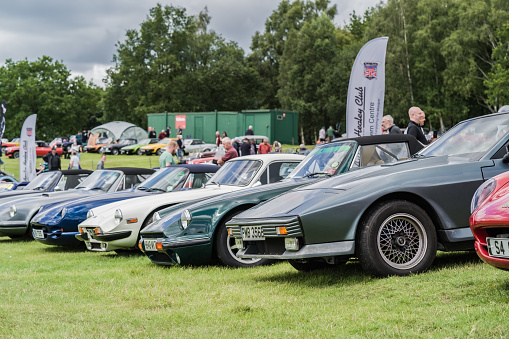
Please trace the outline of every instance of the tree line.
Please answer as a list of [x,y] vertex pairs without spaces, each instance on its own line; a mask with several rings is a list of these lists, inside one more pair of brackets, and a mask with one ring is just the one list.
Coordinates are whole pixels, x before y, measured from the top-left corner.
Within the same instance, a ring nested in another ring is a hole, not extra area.
[[114,120],[128,121],[147,128],[146,113],[165,112],[202,112],[218,110],[237,111],[248,109],[278,108],[299,111],[299,125],[307,143],[314,143],[317,129],[339,123],[344,132],[347,91],[351,68],[359,50],[367,41],[380,36],[389,36],[386,60],[386,84],[384,112],[393,116],[397,125],[405,127],[408,121],[408,107],[420,106],[427,114],[427,127],[431,129],[448,128],[466,118],[496,112],[500,106],[509,103],[509,2],[504,0],[387,0],[359,15],[353,12],[344,28],[333,24],[339,9],[328,0],[282,0],[266,21],[264,30],[253,34],[249,55],[235,41],[226,41],[219,33],[209,30],[210,17],[206,8],[197,15],[188,15],[184,8],[158,5],[151,9],[145,21],[136,29],[128,30],[123,41],[117,43],[112,67],[107,70],[104,89],[87,82],[83,77],[71,77],[70,72],[63,63],[44,55],[34,62],[8,60],[0,70],[0,97],[8,103],[6,138],[16,137],[25,118],[32,113],[38,113],[38,137],[48,139]]

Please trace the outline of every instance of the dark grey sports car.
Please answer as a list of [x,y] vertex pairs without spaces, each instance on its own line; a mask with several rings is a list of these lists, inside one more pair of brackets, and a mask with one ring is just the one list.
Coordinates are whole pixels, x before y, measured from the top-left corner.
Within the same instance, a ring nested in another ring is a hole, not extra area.
[[416,158],[398,162],[364,168],[290,191],[244,212],[233,218],[227,225],[240,250],[237,255],[244,258],[288,259],[293,266],[302,271],[344,262],[352,258],[358,258],[364,270],[376,276],[401,275],[421,272],[430,267],[435,257],[437,249],[445,251],[473,249],[474,239],[469,227],[470,205],[473,194],[482,182],[495,175],[509,170],[509,157],[504,158],[509,140],[509,114],[499,113],[462,121],[433,143],[418,153]]

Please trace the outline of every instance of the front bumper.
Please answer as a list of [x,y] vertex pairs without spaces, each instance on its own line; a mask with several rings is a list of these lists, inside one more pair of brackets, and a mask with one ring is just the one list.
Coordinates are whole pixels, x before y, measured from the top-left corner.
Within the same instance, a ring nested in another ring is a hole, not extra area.
[[27,229],[27,225],[25,221],[9,221],[5,222],[1,222],[0,225],[0,236],[19,236],[25,234],[25,233]]
[[482,260],[486,263],[490,265],[500,269],[509,271],[509,259],[507,259],[489,256],[488,249],[479,242],[475,240],[474,246],[477,254],[480,258]]
[[[206,237],[197,238],[181,241],[173,241],[166,238],[148,239],[143,237],[141,241],[142,247],[141,249],[153,263],[160,265],[198,265],[210,263],[212,258],[212,248],[210,238]],[[145,241],[154,241],[158,243],[158,250],[147,250]]]

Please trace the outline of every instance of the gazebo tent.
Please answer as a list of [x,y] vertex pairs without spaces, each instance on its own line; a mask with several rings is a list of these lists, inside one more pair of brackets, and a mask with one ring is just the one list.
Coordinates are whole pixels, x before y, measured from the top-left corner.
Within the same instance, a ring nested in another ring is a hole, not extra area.
[[139,141],[148,137],[148,133],[143,129],[131,123],[120,121],[114,121],[96,127],[91,130],[91,134],[100,134],[100,136],[111,138],[115,141],[122,139],[129,138],[134,138]]

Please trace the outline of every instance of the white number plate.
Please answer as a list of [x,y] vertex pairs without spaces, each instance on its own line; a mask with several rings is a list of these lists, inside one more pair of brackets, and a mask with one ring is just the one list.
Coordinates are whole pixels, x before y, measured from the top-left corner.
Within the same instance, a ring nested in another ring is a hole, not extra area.
[[43,230],[39,229],[33,229],[33,232],[34,238],[40,239],[44,239],[45,238],[44,235]]
[[488,251],[490,256],[496,257],[509,258],[509,238],[486,238]]
[[146,251],[157,251],[156,246],[156,239],[145,239],[143,242],[145,250]]
[[265,240],[262,227],[260,226],[246,226],[242,227],[242,238],[244,241],[248,241]]

